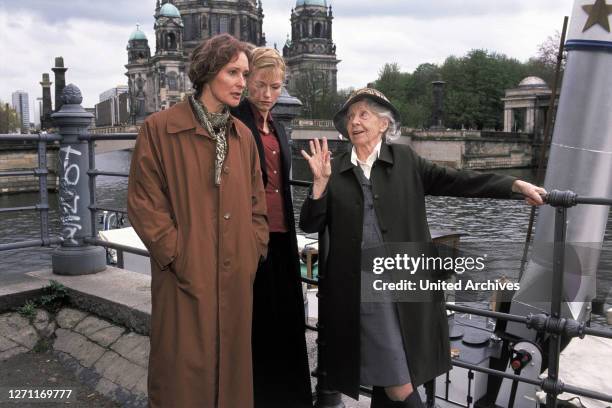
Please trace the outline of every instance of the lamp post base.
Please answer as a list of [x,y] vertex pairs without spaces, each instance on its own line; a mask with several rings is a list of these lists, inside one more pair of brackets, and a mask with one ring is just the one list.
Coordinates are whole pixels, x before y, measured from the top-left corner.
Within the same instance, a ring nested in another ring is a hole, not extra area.
[[61,247],[54,250],[52,254],[52,270],[54,274],[63,275],[85,275],[100,272],[106,269],[106,251],[103,247],[91,246],[85,246],[83,247]]

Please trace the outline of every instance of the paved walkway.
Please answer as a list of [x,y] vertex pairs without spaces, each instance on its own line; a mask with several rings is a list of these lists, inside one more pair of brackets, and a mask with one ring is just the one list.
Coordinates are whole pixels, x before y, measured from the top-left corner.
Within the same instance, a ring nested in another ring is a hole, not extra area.
[[[73,371],[78,382],[87,386],[123,407],[146,407],[146,384],[149,348],[149,341],[148,337],[131,332],[122,327],[88,313],[69,308],[63,308],[55,316],[42,309],[36,309],[31,317],[27,318],[15,312],[0,315],[0,367],[15,365],[16,356],[23,355],[22,359],[36,361],[36,353],[45,350],[51,356],[51,360],[56,359],[65,367]],[[71,388],[70,384],[56,382],[55,388]],[[25,387],[27,385],[11,383],[0,383],[1,386],[17,385]],[[40,371],[41,366],[29,367],[34,371]]]
[[31,352],[20,354],[6,360],[0,361],[0,387],[3,391],[4,396],[8,397],[9,390],[17,390],[21,389],[32,390],[64,390],[64,399],[48,400],[30,400],[26,397],[9,404],[0,393],[0,406],[8,407],[56,408],[60,406],[66,406],[105,408],[119,408],[119,404],[95,391],[95,389],[81,381],[74,369],[62,362],[56,353],[50,352]]
[[[55,316],[41,309],[36,309],[30,320],[15,312],[0,313],[0,371],[21,362],[34,372],[42,368],[34,361],[41,355],[49,356],[50,360],[56,359],[67,370],[75,373],[75,377],[82,387],[103,400],[111,401],[125,407],[146,407],[146,374],[149,350],[148,323],[150,316],[150,277],[110,267],[106,271],[94,275],[80,276],[55,276],[47,269],[4,278],[0,291],[0,311],[16,305],[22,305],[25,299],[18,294],[33,293],[54,280],[67,287],[72,301],[77,304],[78,308],[63,307]],[[307,330],[307,341],[311,371],[315,369],[316,355],[316,333]],[[369,408],[369,398],[364,397],[358,402],[344,396],[346,408]],[[45,343],[49,351],[42,354],[33,352]],[[316,385],[316,378],[312,379],[313,392]],[[0,386],[9,385],[0,378]],[[311,325],[317,324],[315,320],[310,320]],[[47,374],[40,372],[41,377]]]

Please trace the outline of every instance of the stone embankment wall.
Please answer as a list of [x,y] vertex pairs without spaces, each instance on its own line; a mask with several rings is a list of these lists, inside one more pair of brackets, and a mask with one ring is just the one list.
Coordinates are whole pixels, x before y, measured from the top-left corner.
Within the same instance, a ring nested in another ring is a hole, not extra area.
[[[37,145],[30,142],[24,143],[18,144],[0,144],[0,172],[5,171],[18,171],[32,169],[38,167],[38,154]],[[39,181],[37,176],[31,175],[21,176],[0,177],[0,194],[39,191]],[[57,162],[59,145],[54,144],[47,144],[47,166],[49,173],[47,177],[48,190],[56,190],[58,186],[57,170]]]
[[411,137],[411,144],[415,151],[423,157],[440,164],[460,169],[467,169],[486,170],[508,168],[524,168],[532,166],[533,154],[533,142],[527,135],[511,134],[499,132],[476,132],[448,131],[446,132],[415,132]]

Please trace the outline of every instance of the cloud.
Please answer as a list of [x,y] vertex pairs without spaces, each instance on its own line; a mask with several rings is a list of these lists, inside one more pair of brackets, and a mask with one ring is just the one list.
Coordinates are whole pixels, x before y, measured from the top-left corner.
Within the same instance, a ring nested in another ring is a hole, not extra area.
[[[327,0],[327,6],[331,5],[334,16],[351,17],[382,17],[387,16],[406,17],[429,20],[443,19],[449,17],[507,16],[519,14],[527,10],[536,10],[550,13],[560,10],[570,12],[568,8],[563,8],[565,2],[556,0],[472,0],[430,0],[426,1],[412,0],[378,0],[374,1],[344,0]],[[295,2],[284,0],[263,0],[264,11],[268,8],[280,9],[285,8],[289,14],[291,8],[295,6]]]
[[[340,88],[363,86],[377,78],[379,69],[387,62],[397,62],[404,71],[411,71],[422,63],[441,63],[450,55],[463,55],[471,49],[482,48],[499,52],[524,61],[537,52],[537,45],[561,28],[563,15],[571,12],[572,0],[431,0],[426,2],[413,0],[390,0],[364,1],[334,0],[332,4],[334,16],[334,40],[337,46],[337,56],[342,61],[338,66],[338,83]],[[138,22],[149,39],[150,50],[155,51],[153,26],[155,1],[115,0],[96,1],[86,0],[55,1],[31,0],[12,1],[0,0],[0,37],[2,41],[0,52],[0,100],[9,101],[13,90],[24,89],[29,93],[32,117],[35,98],[41,95],[40,81],[42,72],[49,72],[54,82],[52,68],[55,56],[63,56],[67,67],[67,81],[80,87],[84,97],[84,107],[94,107],[100,93],[119,84],[126,84],[125,72],[127,40]],[[269,47],[276,43],[281,50],[290,29],[290,11],[296,2],[283,0],[263,0],[265,32]]]
[[[5,14],[0,13],[0,36],[3,40],[3,61],[0,65],[0,99],[7,100],[15,89],[23,89],[29,93],[31,111],[35,103],[35,99],[43,94],[39,83],[43,73],[49,73],[51,81],[55,82],[52,70],[55,57],[62,56],[67,70],[66,75],[67,83],[73,83],[81,89],[84,97],[83,106],[92,107],[98,102],[98,95],[105,90],[127,82],[124,75],[127,58],[126,45],[130,34],[134,27],[130,24],[118,24],[107,22],[73,18],[52,22],[42,18],[36,13],[19,11],[11,13],[10,24],[1,24],[9,20]],[[149,29],[145,27],[141,28],[149,38],[154,38],[151,24]],[[155,45],[153,41],[150,45],[154,51]]]
[[61,1],[39,0],[20,0],[18,1],[10,1],[10,7],[6,7],[5,10],[15,13],[20,13],[24,12],[37,16],[46,23],[54,25],[61,24],[67,20],[76,19],[94,20],[98,22],[104,22],[118,24],[133,24],[140,20],[144,21],[151,18],[154,12],[154,1],[130,0],[108,0],[104,1],[80,0],[65,0]]
[[[472,49],[488,49],[525,61],[536,54],[538,45],[555,32],[561,30],[563,16],[571,12],[571,0],[453,0],[431,0],[426,2],[413,0],[380,0],[374,1],[335,0],[331,2],[334,16],[333,28],[338,57],[341,61],[338,67],[338,86],[342,88],[363,86],[377,78],[379,69],[387,62],[397,62],[404,71],[411,71],[423,63],[442,63],[450,55],[460,56]],[[276,43],[281,50],[290,29],[289,17],[291,8],[296,3],[282,0],[264,0],[264,28],[269,47]]]

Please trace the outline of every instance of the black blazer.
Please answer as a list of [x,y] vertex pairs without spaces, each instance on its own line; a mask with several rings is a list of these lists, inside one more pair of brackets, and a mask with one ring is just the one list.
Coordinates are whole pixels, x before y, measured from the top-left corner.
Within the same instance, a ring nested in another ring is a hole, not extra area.
[[[292,240],[292,249],[295,254],[295,262],[296,273],[299,280],[300,271],[299,260],[297,254],[297,243],[295,225],[295,220],[292,201],[291,188],[289,183],[289,179],[291,167],[291,152],[287,135],[283,126],[277,122],[273,122],[273,127],[280,146],[281,154],[281,174],[283,185],[283,205],[286,217],[286,221]],[[265,186],[268,180],[265,162],[265,155],[263,143],[259,132],[250,102],[245,98],[237,107],[231,109],[231,114],[245,124],[251,131],[255,140],[259,154],[260,161],[263,180]]]
[[[264,147],[261,138],[251,106],[247,99],[243,99],[237,107],[231,109],[231,114],[244,123],[251,131],[254,137],[258,149],[264,186],[267,185],[268,178],[265,163]],[[276,122],[273,122],[273,128],[279,142],[281,152],[282,172],[283,185],[285,189],[290,191],[289,186],[289,177],[291,166],[291,152],[287,135],[283,126]],[[285,199],[291,199],[290,194],[285,194]],[[293,211],[291,211],[292,216],[293,218]]]

